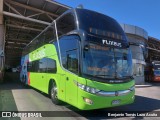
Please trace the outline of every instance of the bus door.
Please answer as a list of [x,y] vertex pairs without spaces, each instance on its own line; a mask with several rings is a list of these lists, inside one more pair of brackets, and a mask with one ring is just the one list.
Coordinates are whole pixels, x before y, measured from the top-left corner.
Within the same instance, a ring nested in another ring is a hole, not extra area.
[[72,36],[64,36],[59,40],[61,55],[61,59],[62,65],[65,70],[63,70],[63,76],[61,76],[64,81],[65,85],[65,98],[66,102],[70,103],[71,104],[76,105],[77,103],[77,91],[78,89],[76,85],[75,86],[75,81],[79,80],[78,79],[78,74],[79,70],[78,68],[79,58],[79,37],[74,35]]
[[72,49],[74,50],[70,50],[66,51],[67,58],[66,61],[66,65],[67,71],[65,71],[66,88],[66,101],[71,104],[76,105],[77,103],[77,94],[78,94],[77,90],[78,90],[76,85],[75,84],[76,81],[78,81],[78,58],[77,49]]

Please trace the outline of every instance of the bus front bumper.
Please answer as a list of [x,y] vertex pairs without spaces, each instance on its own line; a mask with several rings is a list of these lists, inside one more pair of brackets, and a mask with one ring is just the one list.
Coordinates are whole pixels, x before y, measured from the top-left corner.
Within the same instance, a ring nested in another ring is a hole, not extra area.
[[81,90],[80,94],[78,96],[78,108],[82,110],[87,110],[98,109],[112,107],[124,105],[133,103],[135,98],[135,90],[129,92],[125,94],[115,96],[111,96],[99,95],[89,93]]

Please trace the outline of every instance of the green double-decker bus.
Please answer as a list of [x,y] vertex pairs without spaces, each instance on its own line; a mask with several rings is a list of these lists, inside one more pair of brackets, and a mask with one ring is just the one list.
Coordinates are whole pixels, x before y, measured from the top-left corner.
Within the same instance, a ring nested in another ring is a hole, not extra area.
[[51,99],[54,104],[58,104],[62,101],[66,102],[82,110],[87,110],[118,106],[133,103],[134,101],[135,89],[134,87],[135,83],[132,76],[132,57],[128,41],[124,32],[118,23],[112,18],[102,14],[92,11],[84,9],[80,9],[76,8],[67,11],[62,15],[55,20],[44,30],[25,47],[23,53],[21,61],[22,70],[20,76],[22,82],[39,90],[51,96]]

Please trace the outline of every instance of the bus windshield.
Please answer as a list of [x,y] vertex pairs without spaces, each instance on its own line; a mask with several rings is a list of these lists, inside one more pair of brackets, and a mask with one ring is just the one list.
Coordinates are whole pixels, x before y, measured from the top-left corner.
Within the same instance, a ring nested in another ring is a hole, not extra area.
[[103,33],[108,32],[116,33],[117,35],[121,35],[123,39],[125,39],[125,35],[122,29],[118,23],[117,22],[117,21],[108,16],[92,11],[83,9],[76,9],[77,14],[79,23],[79,28],[86,31],[87,33],[99,35],[108,36],[108,35]]
[[156,70],[160,70],[160,62],[154,62],[153,64],[153,68]]
[[91,43],[90,42],[88,46],[87,44],[87,48],[84,48],[83,70],[83,73],[89,75],[97,77],[106,79],[106,78],[115,80],[117,79],[121,79],[130,78],[132,75],[132,60],[129,48],[118,49],[116,48],[104,46],[99,45]]
[[154,70],[154,75],[158,75],[159,77],[160,73],[160,70]]

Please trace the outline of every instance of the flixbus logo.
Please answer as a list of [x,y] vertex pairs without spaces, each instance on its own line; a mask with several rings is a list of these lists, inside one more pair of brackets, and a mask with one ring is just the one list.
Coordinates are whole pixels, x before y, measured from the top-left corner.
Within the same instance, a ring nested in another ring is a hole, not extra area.
[[109,45],[118,47],[122,47],[122,44],[121,43],[109,40],[102,40],[102,43],[105,45]]

